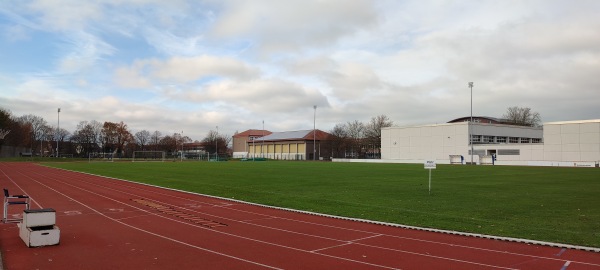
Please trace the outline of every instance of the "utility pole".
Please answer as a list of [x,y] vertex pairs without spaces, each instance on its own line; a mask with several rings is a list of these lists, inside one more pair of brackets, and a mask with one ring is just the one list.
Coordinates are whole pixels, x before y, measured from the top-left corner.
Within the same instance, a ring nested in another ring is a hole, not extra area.
[[216,159],[218,162],[218,141],[219,139],[218,126],[216,126],[216,134],[215,139],[216,143],[215,141],[216,145],[216,151],[215,156],[216,154]]
[[313,127],[313,160],[316,160],[316,112],[317,106],[315,105],[313,106],[314,110],[314,114]]
[[473,154],[474,150],[472,136],[472,129],[471,127],[473,123],[473,82],[469,82],[468,85],[470,87],[471,91],[471,112],[469,126],[469,140],[471,148],[471,165],[473,165]]
[[60,114],[61,110],[59,107],[57,112],[58,116],[57,129],[56,135],[57,133],[57,139],[56,154],[57,159],[59,156],[59,148],[60,130]]

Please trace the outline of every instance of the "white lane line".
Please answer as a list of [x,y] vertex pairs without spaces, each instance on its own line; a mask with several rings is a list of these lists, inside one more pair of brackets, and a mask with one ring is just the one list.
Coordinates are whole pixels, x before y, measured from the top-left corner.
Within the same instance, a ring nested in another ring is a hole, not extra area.
[[[514,252],[501,250],[497,250],[457,244],[428,240],[417,238],[402,236],[386,234],[380,234],[383,236],[413,241],[422,242],[433,244],[443,245],[452,247],[456,247],[480,251],[505,254],[540,259],[544,259],[556,261],[564,261],[564,259],[560,259],[551,257],[540,256]],[[279,219],[302,223],[331,228],[356,232],[371,233],[376,233],[370,231],[341,227],[333,225],[317,223],[313,222],[269,215],[264,215],[267,216],[274,217]],[[240,212],[252,214],[253,213],[259,215],[260,213],[244,210],[232,208],[228,208]],[[572,261],[579,263],[587,265],[596,266],[600,266],[600,264],[586,262],[576,261]],[[260,206],[261,205],[251,204],[250,205]],[[589,250],[584,252],[590,252]],[[469,237],[467,236],[461,236],[464,237]],[[523,243],[517,243],[520,244],[525,244]]]
[[349,241],[352,242],[356,242],[364,240],[373,238],[381,236],[385,236],[382,234],[378,234],[374,235],[366,237],[356,239]]
[[403,253],[420,256],[439,259],[446,260],[463,263],[493,268],[504,269],[517,269],[515,268],[511,268],[493,265],[486,264],[463,260],[444,257],[427,254],[420,253],[408,251],[389,248],[382,247],[371,245],[364,244],[358,243],[354,244],[373,248],[391,251],[396,252]]
[[[345,261],[371,266],[386,269],[398,269],[391,267],[365,262],[326,254],[314,253],[306,250],[264,241],[243,236],[225,232],[212,229],[184,222],[183,221],[155,214],[145,210],[97,193],[88,190],[60,180],[54,179],[55,181],[95,195],[139,210],[150,213],[154,216],[201,229],[206,230],[225,235],[256,242],[302,252]],[[33,181],[79,203],[95,212],[107,218],[119,223],[138,230],[167,239],[171,240],[171,238],[147,231],[125,223],[107,216],[96,210],[71,198],[66,195],[55,190],[28,176],[26,176]],[[172,239],[173,241],[203,250],[204,250],[225,256],[253,263],[252,261],[247,260],[230,255],[225,254],[189,244],[178,240]],[[274,269],[280,269],[270,266],[265,266]]]
[[326,247],[319,249],[311,250],[310,252],[316,253],[320,251],[331,249],[339,247],[341,247],[353,244],[354,243],[349,242],[347,243],[345,243],[333,246]]
[[[21,191],[26,194],[27,192],[20,186],[10,177],[3,171],[5,170],[0,169],[5,176]],[[44,208],[33,198],[35,197],[30,196],[30,200],[39,208]]]
[[[495,253],[499,253],[518,256],[523,256],[533,258],[564,261],[559,259],[555,258],[532,255],[498,250],[461,245],[452,244],[448,243],[401,236],[381,234],[383,236],[387,236],[396,238],[442,245],[450,246],[489,252]],[[228,207],[226,209],[268,217],[291,221],[295,222],[327,227],[351,231],[373,234],[377,234],[377,233],[369,231],[341,227],[337,226],[318,223],[281,217],[259,213]],[[84,173],[84,174],[103,178],[115,179],[120,181],[163,189],[181,192],[206,197],[227,200],[231,201],[233,199],[218,197],[214,196],[183,191],[135,182],[114,178],[107,177]],[[261,206],[276,209],[280,208],[273,207],[233,200],[233,201],[242,203],[245,205]],[[232,220],[238,222],[244,222],[205,213],[197,212],[219,218]],[[588,265],[599,266],[598,264],[583,262],[577,262]],[[91,183],[87,182],[90,184],[110,189],[110,188]],[[278,230],[278,228],[273,228],[266,226],[262,227]],[[346,241],[337,239],[325,238],[328,239],[340,241]],[[298,211],[292,210],[292,212],[296,212],[303,213],[303,211]],[[289,231],[287,232],[302,234],[297,232]],[[251,225],[256,225],[258,224],[247,223]],[[195,200],[185,198],[188,200],[193,201]],[[176,206],[174,206],[185,209],[187,208]],[[158,192],[154,192],[152,193],[162,194]],[[172,198],[177,196],[168,196]],[[143,190],[136,188],[130,188],[134,189]],[[326,214],[322,216],[328,217]],[[190,209],[186,210],[195,211]],[[287,210],[285,209],[279,209],[282,210]],[[317,214],[316,216],[321,216]]]
[[[100,211],[63,193],[28,176],[32,181],[39,183],[38,184],[61,195],[66,198],[83,206],[103,217],[130,228],[136,230],[173,242],[197,249],[229,258],[272,269],[283,269],[252,261],[223,253],[191,244],[178,240],[156,233],[149,231],[143,229],[126,223],[106,215]],[[84,190],[96,195],[102,197],[108,198],[99,194],[83,189]],[[72,187],[79,188],[70,184],[62,182],[64,184],[71,185]]]
[[[217,215],[207,213],[200,211],[197,209],[191,209],[184,207],[153,199],[145,199],[145,200],[154,202],[180,209],[184,209],[188,212],[195,213],[220,219],[244,224],[279,231],[310,237],[333,241],[342,242],[347,242],[347,240],[343,240],[337,239],[321,236],[294,231],[273,227],[268,226],[245,221],[238,220],[231,218],[224,217]],[[85,183],[93,186],[102,188],[123,194],[131,196],[139,196],[139,195],[109,187],[88,182]],[[267,217],[264,219],[277,219],[277,217]],[[79,183],[83,183],[80,180]]]

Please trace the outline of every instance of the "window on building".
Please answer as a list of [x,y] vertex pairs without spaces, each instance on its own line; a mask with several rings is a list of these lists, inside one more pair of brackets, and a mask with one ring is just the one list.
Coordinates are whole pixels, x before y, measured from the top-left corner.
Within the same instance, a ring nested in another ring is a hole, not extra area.
[[531,143],[535,143],[537,144],[542,143],[542,139],[540,138],[532,138],[531,141]]
[[494,143],[494,136],[483,136],[483,143]]
[[498,155],[520,155],[520,149],[498,149],[497,152]]
[[520,138],[520,143],[530,143],[530,138]]
[[496,137],[496,142],[499,143],[506,143],[507,141],[507,137]]
[[472,142],[475,143],[480,143],[481,141],[481,135],[471,135],[472,139]]
[[519,138],[517,137],[510,137],[509,139],[509,143],[519,143]]
[[[473,153],[473,155],[485,155],[485,152],[487,151],[483,150],[474,150]],[[469,149],[468,154],[471,155],[471,150],[470,151]]]

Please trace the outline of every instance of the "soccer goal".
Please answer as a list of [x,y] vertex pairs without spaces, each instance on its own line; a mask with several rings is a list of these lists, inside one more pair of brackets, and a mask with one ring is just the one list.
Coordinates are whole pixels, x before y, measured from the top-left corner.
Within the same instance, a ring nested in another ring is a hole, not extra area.
[[132,162],[154,161],[160,162],[164,162],[165,160],[165,152],[163,151],[134,151],[133,153]]
[[114,158],[114,153],[107,153],[99,152],[95,152],[93,153],[89,153],[88,157],[88,161],[91,162],[112,162],[114,161],[113,156]]

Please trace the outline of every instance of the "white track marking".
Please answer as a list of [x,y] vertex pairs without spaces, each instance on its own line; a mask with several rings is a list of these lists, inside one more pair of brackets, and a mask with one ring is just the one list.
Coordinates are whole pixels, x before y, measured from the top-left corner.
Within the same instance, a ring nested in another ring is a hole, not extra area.
[[[252,261],[223,253],[212,250],[191,244],[168,237],[160,234],[149,231],[143,229],[126,223],[114,218],[110,217],[106,215],[100,211],[61,192],[28,176],[32,181],[33,181],[46,188],[55,192],[72,201],[77,203],[86,208],[108,219],[125,226],[157,237],[180,244],[197,249],[229,258],[272,269],[283,269]],[[92,194],[109,199],[111,199],[106,197],[84,189],[83,190],[87,191]],[[81,188],[72,185],[67,183],[63,182],[63,184],[71,185],[73,187],[81,189]]]
[[[154,216],[162,218],[194,227],[234,237],[261,243],[293,250],[341,260],[386,269],[396,269],[398,268],[389,267],[350,259],[326,254],[312,253],[309,251],[287,246],[269,242],[242,236],[224,232],[189,223],[152,213],[144,209],[136,207],[109,197],[85,189],[59,180],[53,179],[57,182],[64,184],[112,201],[137,209],[141,211],[150,213]],[[110,217],[58,191],[26,175],[24,175],[33,181],[54,191],[63,196],[72,200],[97,213],[102,216],[121,224],[140,231],[146,232],[150,234],[195,248],[221,255],[274,269],[280,269],[233,256],[197,246],[174,239],[133,226]]]
[[[18,188],[24,193],[26,194],[26,191],[22,188],[10,177],[3,171],[5,170],[0,169],[5,176]],[[34,198],[30,196],[30,200],[39,208],[43,208],[42,207]]]
[[[397,238],[443,245],[465,248],[483,251],[499,253],[511,255],[521,256],[542,259],[565,261],[555,258],[547,257],[524,254],[505,251],[474,247],[427,240],[393,235],[380,234],[383,236],[387,236]],[[264,216],[270,218],[274,218],[309,224],[339,229],[374,234],[378,234],[373,232],[363,230],[353,229],[336,226],[317,223],[269,215],[248,211],[227,207],[222,207],[230,210],[254,214]],[[345,240],[334,239],[323,237],[306,234],[270,227],[221,217],[215,215],[199,212],[193,209],[188,209],[184,207],[174,206],[176,207],[194,212],[202,213],[202,214],[220,218],[262,227],[310,236],[339,241],[350,242]],[[137,184],[182,192],[197,195],[218,199],[222,199],[231,201],[232,199],[218,197],[214,196],[182,191],[151,185],[113,178],[84,173],[83,174],[119,180],[124,182]],[[252,205],[263,206],[258,204],[242,202],[234,200],[233,201]],[[582,262],[577,262],[579,263],[589,265],[600,266],[597,264]],[[217,204],[203,203],[212,206],[224,206],[221,204]],[[109,187],[103,186],[88,182],[88,184],[94,185],[110,189]],[[128,189],[132,189],[143,190],[138,188],[127,186]],[[184,199],[198,203],[199,202],[191,199],[183,198]],[[151,191],[152,193],[161,194],[160,192]],[[280,209],[276,207],[268,207],[271,208]],[[293,211],[302,213],[304,211]],[[125,187],[124,185],[119,185],[115,185]],[[168,196],[172,198],[177,196]],[[448,258],[447,259],[453,260],[455,259]],[[177,197],[178,199],[182,199],[182,198]]]
[[380,249],[397,252],[415,255],[419,255],[428,257],[432,258],[443,259],[458,262],[477,265],[480,266],[495,268],[504,269],[517,269],[515,268],[511,268],[499,266],[480,263],[469,261],[462,260],[443,257],[433,255],[425,254],[418,253],[409,251],[387,248],[371,245],[364,244],[360,244],[356,243],[359,245]]

